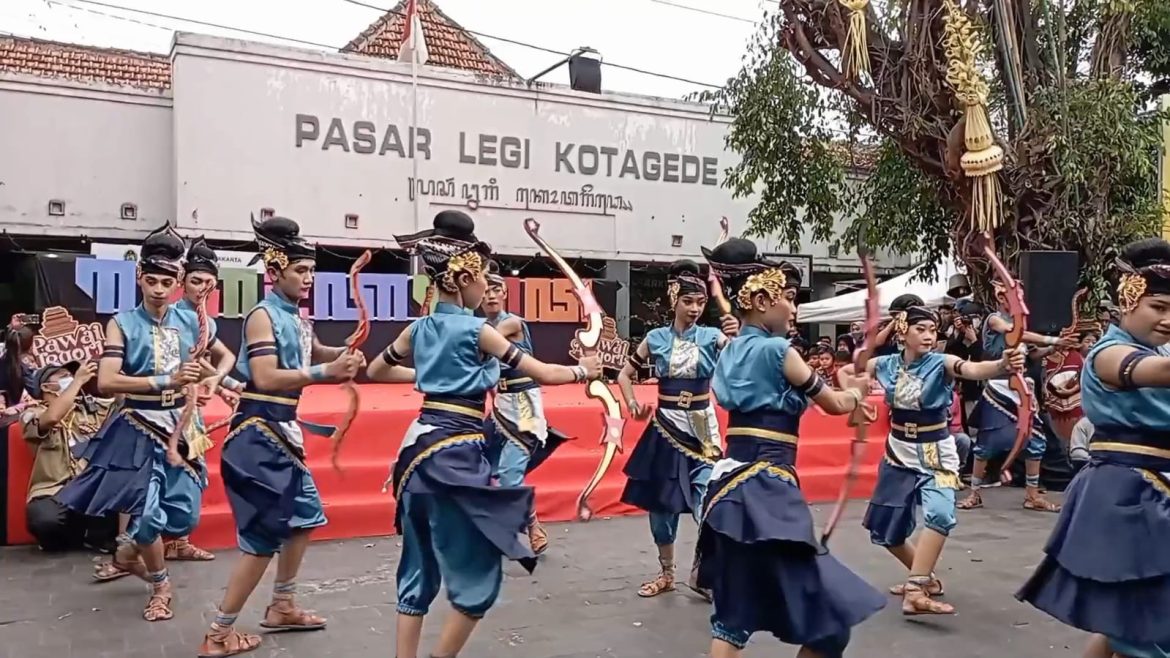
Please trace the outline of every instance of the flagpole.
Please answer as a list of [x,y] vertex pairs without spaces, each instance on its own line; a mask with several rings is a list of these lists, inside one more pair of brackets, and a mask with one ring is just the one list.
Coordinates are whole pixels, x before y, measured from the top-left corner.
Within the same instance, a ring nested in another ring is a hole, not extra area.
[[415,230],[421,230],[420,217],[420,197],[418,181],[419,177],[419,172],[417,148],[418,144],[418,114],[419,110],[418,93],[418,63],[419,55],[416,47],[411,57],[412,103],[411,135],[412,173],[416,188],[413,195],[414,199],[413,205]]

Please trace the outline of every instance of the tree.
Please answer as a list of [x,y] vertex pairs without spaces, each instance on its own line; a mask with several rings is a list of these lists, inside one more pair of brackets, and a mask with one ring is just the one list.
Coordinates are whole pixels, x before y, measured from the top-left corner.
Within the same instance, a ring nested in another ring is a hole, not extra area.
[[[735,117],[726,142],[742,159],[727,171],[726,185],[738,196],[758,194],[759,201],[749,216],[749,234],[778,236],[795,246],[806,232],[817,240],[851,244],[864,224],[867,243],[936,264],[953,253],[966,262],[975,281],[986,282],[987,266],[970,247],[973,231],[966,215],[973,187],[959,165],[964,149],[964,112],[947,77],[946,26],[948,17],[966,17],[974,26],[975,67],[989,87],[988,114],[1006,163],[997,176],[1004,198],[997,251],[1010,265],[1020,249],[1063,249],[1080,253],[1083,282],[1097,287],[1089,298],[1095,302],[1118,249],[1131,239],[1156,234],[1162,220],[1156,173],[1161,146],[1160,122],[1168,118],[1153,110],[1152,96],[1170,89],[1170,3],[1165,0],[954,0],[847,0],[862,7],[869,74],[846,74],[840,64],[852,20],[845,0],[778,0],[778,9],[766,15],[747,50],[741,71],[721,89],[697,96]],[[834,218],[842,213],[852,221],[846,233],[834,236]]]

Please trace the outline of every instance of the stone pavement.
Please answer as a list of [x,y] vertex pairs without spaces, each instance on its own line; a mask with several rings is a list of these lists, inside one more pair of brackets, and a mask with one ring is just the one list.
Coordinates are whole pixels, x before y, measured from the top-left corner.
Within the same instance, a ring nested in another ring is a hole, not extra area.
[[[551,548],[532,577],[509,563],[501,599],[477,630],[462,658],[700,658],[709,646],[707,605],[681,592],[641,600],[634,590],[655,571],[656,562],[644,516],[550,526]],[[856,630],[848,655],[852,658],[987,658],[1078,657],[1086,636],[1062,626],[1011,596],[1038,560],[1054,516],[1021,511],[1022,489],[996,489],[985,493],[986,509],[963,513],[940,567],[950,602],[960,610],[956,617],[907,620],[901,616],[896,601]],[[151,624],[140,620],[146,586],[128,579],[100,585],[90,584],[91,555],[46,556],[28,548],[0,549],[0,658],[192,658],[231,569],[234,553],[223,551],[215,562],[171,565],[177,587],[175,620]],[[394,537],[315,544],[310,550],[298,587],[306,604],[331,618],[327,632],[267,636],[256,658],[393,658],[394,649],[394,581],[398,542]],[[859,523],[865,502],[854,501],[832,541],[833,553],[881,589],[903,577],[892,558],[869,542]],[[744,654],[750,658],[794,656],[797,650],[758,634]],[[254,630],[270,593],[270,574],[240,618],[241,627]],[[685,522],[678,550],[681,572],[688,571],[695,529]],[[432,646],[447,605],[441,597],[427,626],[424,649]],[[816,516],[823,521],[827,508],[818,505]]]

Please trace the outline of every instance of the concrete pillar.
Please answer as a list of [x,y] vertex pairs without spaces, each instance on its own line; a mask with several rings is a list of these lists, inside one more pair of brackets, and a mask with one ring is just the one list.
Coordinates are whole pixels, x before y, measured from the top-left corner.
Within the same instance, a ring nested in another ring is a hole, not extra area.
[[[824,274],[813,278],[811,301],[815,301],[833,297],[835,294],[835,285],[833,280],[829,274]],[[812,326],[813,335],[809,339],[815,341],[822,335],[830,336],[835,338],[836,330],[834,324],[817,324]]]
[[615,319],[619,335],[629,337],[630,301],[630,261],[622,261],[610,260],[606,262],[604,279],[619,282],[620,288],[616,294]]

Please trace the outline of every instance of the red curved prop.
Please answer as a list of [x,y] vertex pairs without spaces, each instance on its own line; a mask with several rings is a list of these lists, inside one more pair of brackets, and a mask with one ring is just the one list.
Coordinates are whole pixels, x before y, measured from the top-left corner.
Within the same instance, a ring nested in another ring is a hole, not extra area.
[[[879,295],[873,265],[864,241],[864,233],[859,232],[857,246],[857,251],[866,285],[867,294],[865,304],[864,341],[854,354],[854,373],[859,374],[866,373],[868,363],[874,352],[880,322]],[[821,545],[827,548],[828,541],[843,515],[851,490],[857,479],[861,461],[864,455],[864,447],[868,440],[868,424],[874,420],[859,403],[858,409],[852,413],[851,423],[855,425],[855,437],[851,445],[851,460],[835,504],[823,529],[820,541]]]
[[[577,503],[577,514],[580,521],[590,521],[594,512],[587,502],[612,464],[616,454],[622,450],[622,440],[624,425],[620,404],[607,383],[600,379],[593,379],[586,384],[586,396],[597,401],[603,406],[603,430],[600,442],[604,447],[603,456],[595,472],[580,494]],[[574,287],[573,291],[579,300],[586,317],[586,328],[576,331],[576,336],[586,354],[595,353],[600,342],[604,313],[591,291],[557,251],[539,235],[540,224],[533,218],[526,218],[523,223],[526,233],[554,262]]]
[[[368,337],[370,328],[368,309],[363,298],[359,278],[360,272],[370,261],[372,257],[371,251],[367,250],[352,264],[349,274],[351,293],[358,310],[358,323],[353,333],[346,339],[347,353],[352,354],[357,352]],[[331,461],[335,470],[341,471],[339,457],[341,447],[360,408],[360,394],[357,386],[352,379],[341,384],[349,399],[346,411],[331,437],[333,444]]]
[[[198,399],[200,391],[200,384],[197,382],[186,385],[186,403],[169,439],[168,446],[168,459],[174,467],[181,465],[182,458],[177,454],[177,446],[183,435],[192,424],[198,405]],[[196,309],[196,314],[198,325],[198,332],[196,344],[190,350],[191,361],[197,361],[202,358],[210,340],[210,325],[207,313],[206,300],[215,286],[214,281],[210,281],[199,293]]]
[[[1012,322],[1012,329],[1005,334],[1006,350],[1016,349],[1021,345],[1023,333],[1027,330],[1027,322],[1029,311],[1025,300],[1023,287],[1012,275],[995,253],[993,235],[985,232],[982,236],[982,252],[992,267],[993,273],[1005,289],[1005,299]],[[1008,484],[1011,480],[1010,467],[1029,439],[1032,429],[1032,421],[1035,411],[1034,395],[1022,372],[1012,373],[1009,386],[1019,397],[1017,413],[1017,431],[1015,441],[1001,468],[1001,481]]]

